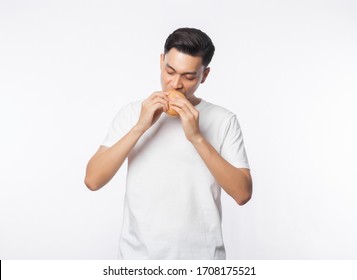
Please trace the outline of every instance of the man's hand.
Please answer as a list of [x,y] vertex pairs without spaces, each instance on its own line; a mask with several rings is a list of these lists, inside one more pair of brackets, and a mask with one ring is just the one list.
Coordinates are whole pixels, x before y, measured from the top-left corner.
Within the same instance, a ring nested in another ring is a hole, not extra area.
[[196,109],[191,103],[190,101],[184,98],[173,98],[172,100],[171,98],[169,103],[172,108],[176,111],[177,111],[181,119],[182,124],[185,134],[186,138],[191,142],[193,143],[199,141],[202,137],[202,136],[199,129],[199,113]]
[[235,167],[225,160],[205,138],[201,135],[199,128],[199,113],[188,100],[181,98],[175,98],[169,102],[170,106],[179,113],[184,131],[187,139],[193,144],[196,150],[220,186],[241,206],[251,199],[252,192],[252,181],[249,169],[239,168]]
[[101,146],[95,154],[90,160],[87,166],[86,172],[85,183],[90,190],[94,191],[99,189],[109,182],[120,168],[130,152],[140,138],[145,132],[149,128],[154,124],[163,112],[168,110],[168,102],[169,100],[166,93],[162,92],[155,92],[143,101],[139,119],[136,125],[125,135],[110,147]]
[[169,105],[168,104],[169,100],[167,96],[167,93],[163,92],[155,92],[148,97],[148,98],[143,101],[141,107],[141,111],[139,119],[135,127],[143,133],[147,130],[156,122],[163,112],[168,110]]

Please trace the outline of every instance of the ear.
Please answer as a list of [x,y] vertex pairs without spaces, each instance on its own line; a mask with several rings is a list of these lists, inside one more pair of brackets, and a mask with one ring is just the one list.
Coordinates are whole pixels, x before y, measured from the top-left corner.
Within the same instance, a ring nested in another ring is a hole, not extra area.
[[161,54],[160,55],[160,68],[162,68],[164,62],[165,54],[163,53]]
[[210,71],[210,67],[208,67],[204,70],[202,79],[201,81],[201,84],[204,83]]

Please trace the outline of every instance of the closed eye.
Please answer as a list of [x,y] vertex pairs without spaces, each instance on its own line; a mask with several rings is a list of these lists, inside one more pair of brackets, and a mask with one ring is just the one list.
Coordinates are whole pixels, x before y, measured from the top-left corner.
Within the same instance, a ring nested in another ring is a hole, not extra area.
[[166,72],[170,75],[174,74],[176,72],[172,71],[172,69],[166,69]]
[[189,80],[195,80],[196,78],[196,76],[186,76],[186,79]]

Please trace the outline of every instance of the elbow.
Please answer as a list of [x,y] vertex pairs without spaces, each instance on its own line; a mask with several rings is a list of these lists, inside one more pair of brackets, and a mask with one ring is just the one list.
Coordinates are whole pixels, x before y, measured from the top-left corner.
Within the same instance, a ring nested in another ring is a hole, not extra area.
[[250,180],[245,191],[238,194],[234,198],[238,205],[241,206],[245,205],[248,201],[249,202],[252,197],[252,181]]
[[101,187],[100,185],[96,184],[94,180],[90,179],[87,175],[84,180],[84,182],[87,188],[92,191],[96,191],[100,189]]
[[235,200],[239,206],[243,206],[244,205],[251,199],[252,195],[251,191],[250,193],[246,194],[247,195],[242,195],[236,198]]
[[251,199],[253,190],[253,184],[251,176],[249,171],[246,172],[248,173],[244,173],[246,176],[246,180],[244,184],[243,185],[244,187],[242,188],[240,193],[236,195],[235,200],[236,201],[238,205],[242,206],[246,204]]

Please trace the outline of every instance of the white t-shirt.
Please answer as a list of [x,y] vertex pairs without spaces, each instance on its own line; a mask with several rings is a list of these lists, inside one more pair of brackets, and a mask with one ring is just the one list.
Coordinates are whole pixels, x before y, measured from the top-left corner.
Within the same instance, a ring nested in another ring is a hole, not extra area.
[[[221,189],[192,144],[186,138],[179,118],[174,118],[163,113],[158,120],[139,140],[128,156],[128,165],[123,223],[119,247],[119,254],[121,259],[225,259],[225,250],[222,236],[221,223]],[[199,111],[199,127],[202,134],[208,141],[229,163],[239,168],[249,168],[240,127],[235,114],[221,107],[202,100],[195,108]],[[102,145],[110,147],[125,135],[138,121],[141,108],[141,100],[124,106],[119,112],[113,121],[112,126]]]

